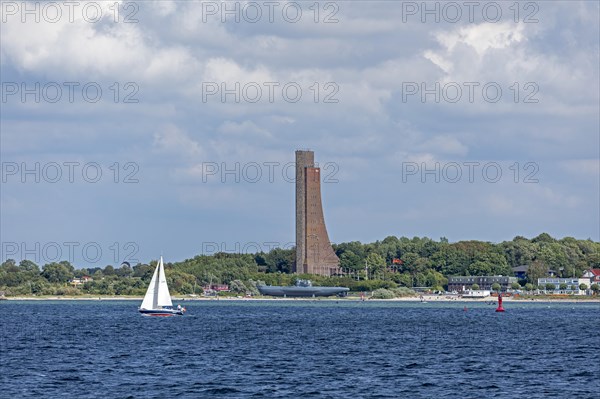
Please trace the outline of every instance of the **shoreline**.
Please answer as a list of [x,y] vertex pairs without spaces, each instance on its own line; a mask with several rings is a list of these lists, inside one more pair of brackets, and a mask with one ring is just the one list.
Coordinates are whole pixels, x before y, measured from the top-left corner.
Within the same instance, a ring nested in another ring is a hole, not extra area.
[[[294,298],[272,297],[199,297],[194,298],[182,297],[171,297],[174,302],[218,301],[330,301],[361,301],[360,296],[352,296],[350,297],[298,297]],[[144,297],[118,296],[46,296],[40,297],[20,296],[2,298],[7,301],[137,301],[141,302]],[[436,295],[424,295],[422,300],[418,297],[410,297],[387,299],[365,299],[365,301],[378,302],[414,302],[418,303],[449,302],[480,303],[497,303],[497,297],[476,298],[441,297]],[[504,302],[527,303],[600,303],[600,298],[587,298],[583,299],[571,298],[527,298],[517,299],[510,297],[503,297]]]

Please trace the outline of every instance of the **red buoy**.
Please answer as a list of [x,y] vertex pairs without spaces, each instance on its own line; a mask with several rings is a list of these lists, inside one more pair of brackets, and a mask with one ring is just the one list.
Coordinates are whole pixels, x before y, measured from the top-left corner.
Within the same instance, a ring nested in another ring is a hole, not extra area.
[[504,312],[505,310],[502,305],[502,296],[500,292],[498,295],[498,306],[496,310],[496,312]]

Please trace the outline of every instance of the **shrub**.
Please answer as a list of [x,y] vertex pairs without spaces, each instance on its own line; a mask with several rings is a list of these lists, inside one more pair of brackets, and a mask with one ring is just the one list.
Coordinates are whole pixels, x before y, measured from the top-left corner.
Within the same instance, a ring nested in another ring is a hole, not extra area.
[[396,297],[407,297],[416,296],[416,292],[413,290],[406,287],[397,287],[399,288],[394,288],[390,290],[395,296]]
[[382,288],[378,289],[377,289],[373,292],[372,297],[374,299],[392,299],[396,297],[395,293],[392,291],[388,289]]

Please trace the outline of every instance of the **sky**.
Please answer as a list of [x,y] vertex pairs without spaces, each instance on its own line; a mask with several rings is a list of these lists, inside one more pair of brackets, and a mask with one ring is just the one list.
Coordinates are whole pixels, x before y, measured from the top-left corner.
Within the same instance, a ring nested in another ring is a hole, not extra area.
[[250,252],[294,245],[294,151],[312,149],[322,172],[322,194],[325,219],[331,242],[372,242],[393,235],[499,242],[543,233],[600,241],[600,158],[599,3],[595,1],[479,2],[306,1],[288,2],[143,1],[117,2],[112,1],[42,2],[1,1],[0,60],[0,152],[2,168],[0,199],[1,257],[45,263],[66,259],[78,267],[103,267],[108,264],[147,262],[161,255],[172,262],[215,252]]

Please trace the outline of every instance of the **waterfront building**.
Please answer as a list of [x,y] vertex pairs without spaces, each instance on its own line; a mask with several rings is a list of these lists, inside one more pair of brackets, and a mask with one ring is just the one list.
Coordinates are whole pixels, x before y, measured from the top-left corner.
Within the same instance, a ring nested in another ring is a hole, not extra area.
[[498,283],[501,288],[500,290],[504,292],[510,290],[512,284],[518,282],[517,277],[501,276],[450,276],[448,279],[448,290],[460,292],[470,291],[473,284],[477,284],[480,290],[492,291],[492,284]]
[[581,278],[588,279],[589,283],[585,283],[589,286],[588,287],[592,284],[600,284],[600,269],[595,269],[591,268],[587,270],[586,270]]
[[[538,278],[538,289],[543,292],[547,294],[557,294],[580,295],[585,295],[590,287],[590,282],[588,278],[555,278]],[[584,284],[588,287],[588,290],[580,290],[579,285]],[[552,284],[555,288],[552,290],[547,290],[547,284]],[[561,285],[566,286],[566,288],[560,289]]]

